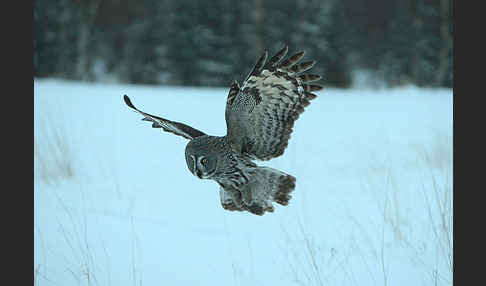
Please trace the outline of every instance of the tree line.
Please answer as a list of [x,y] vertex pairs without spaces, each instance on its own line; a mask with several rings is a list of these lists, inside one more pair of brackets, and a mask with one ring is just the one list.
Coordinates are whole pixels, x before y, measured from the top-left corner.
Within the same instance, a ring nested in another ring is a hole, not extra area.
[[312,71],[322,75],[325,86],[350,87],[359,72],[389,86],[408,84],[431,87],[452,87],[453,69],[452,0],[254,0],[246,1],[220,0],[214,1],[186,0],[34,0],[34,77],[56,77],[88,81],[114,80],[127,83],[203,86],[229,86],[234,79],[241,81],[265,48],[272,54],[288,44],[291,52],[306,50],[305,58],[319,61]]

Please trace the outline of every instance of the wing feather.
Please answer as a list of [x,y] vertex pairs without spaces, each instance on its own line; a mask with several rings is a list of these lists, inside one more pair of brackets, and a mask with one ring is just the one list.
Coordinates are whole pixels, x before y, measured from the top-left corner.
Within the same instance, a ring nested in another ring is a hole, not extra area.
[[[320,79],[321,75],[309,74],[301,74],[312,68],[316,62],[310,61],[298,63],[303,57],[305,53],[301,51],[283,60],[288,51],[287,45],[266,63],[267,51],[260,57],[241,88],[233,83],[227,103],[227,119],[229,143],[236,149],[252,158],[262,160],[268,160],[282,155],[288,144],[295,122],[304,110],[316,96],[313,92],[323,89],[319,84],[308,84]],[[242,113],[242,108],[247,113]]]
[[200,131],[185,124],[178,122],[172,121],[153,115],[144,112],[136,108],[132,103],[130,99],[127,95],[124,95],[124,100],[127,105],[136,112],[144,116],[143,121],[147,121],[152,122],[152,128],[162,128],[164,131],[172,133],[176,135],[181,136],[187,139],[193,139],[200,136],[207,135]]
[[264,68],[268,69],[273,67],[279,64],[281,60],[285,57],[288,51],[288,46],[286,46],[282,49],[276,54],[265,64]]

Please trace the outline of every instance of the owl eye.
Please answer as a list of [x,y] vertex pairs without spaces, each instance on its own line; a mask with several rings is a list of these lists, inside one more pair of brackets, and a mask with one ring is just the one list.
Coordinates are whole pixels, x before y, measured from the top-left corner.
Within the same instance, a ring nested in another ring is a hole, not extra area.
[[201,161],[201,164],[204,165],[207,163],[207,159],[205,158],[204,157]]

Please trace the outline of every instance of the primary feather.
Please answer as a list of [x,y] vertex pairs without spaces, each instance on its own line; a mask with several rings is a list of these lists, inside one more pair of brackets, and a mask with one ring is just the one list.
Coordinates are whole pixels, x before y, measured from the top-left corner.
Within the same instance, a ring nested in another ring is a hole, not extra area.
[[202,136],[206,134],[201,131],[191,127],[183,123],[172,121],[153,115],[144,112],[136,108],[132,103],[130,99],[127,95],[124,95],[124,100],[127,105],[136,112],[144,116],[143,120],[152,122],[152,128],[161,128],[165,131],[181,136],[187,139],[193,139]]
[[231,88],[226,107],[226,117],[229,141],[235,150],[246,154],[252,158],[262,160],[268,160],[282,155],[287,147],[295,122],[304,110],[316,96],[313,92],[323,88],[319,85],[309,83],[320,79],[320,75],[308,74],[301,74],[314,66],[315,61],[310,61],[298,63],[304,56],[304,52],[297,53],[283,60],[288,51],[288,46],[281,50],[266,63],[267,55],[266,50],[259,59],[240,88],[235,83]]

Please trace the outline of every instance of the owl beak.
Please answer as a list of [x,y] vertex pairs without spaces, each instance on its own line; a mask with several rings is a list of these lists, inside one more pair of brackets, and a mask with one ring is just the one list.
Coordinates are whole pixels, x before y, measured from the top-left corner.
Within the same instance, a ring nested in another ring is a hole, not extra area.
[[202,174],[200,170],[196,169],[195,170],[195,175],[200,179],[202,179]]

